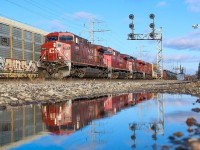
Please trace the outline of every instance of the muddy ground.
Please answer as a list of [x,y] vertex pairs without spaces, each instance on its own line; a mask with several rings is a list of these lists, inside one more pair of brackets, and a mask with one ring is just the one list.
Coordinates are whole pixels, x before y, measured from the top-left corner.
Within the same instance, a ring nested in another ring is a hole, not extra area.
[[137,91],[141,91],[146,90],[154,92],[177,93],[190,94],[199,97],[200,95],[200,81],[192,81],[194,82],[171,80],[144,80],[146,81],[140,80],[98,80],[92,79],[94,80],[85,79],[81,80],[72,79],[58,80],[60,81],[52,80],[47,81],[43,80],[36,79],[31,81],[29,80],[0,80],[0,106],[13,106],[26,104],[33,103],[40,103],[40,102],[44,103],[50,101],[54,102],[66,100],[73,99],[81,97],[90,97],[88,98],[97,97],[101,95],[119,93]]

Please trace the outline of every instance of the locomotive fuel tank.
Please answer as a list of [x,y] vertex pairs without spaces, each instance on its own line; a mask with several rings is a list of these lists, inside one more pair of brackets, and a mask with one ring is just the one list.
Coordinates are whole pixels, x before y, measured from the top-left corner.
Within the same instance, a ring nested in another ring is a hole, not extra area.
[[86,67],[87,68],[83,67],[85,68],[80,68],[76,70],[75,75],[77,77],[82,78],[93,77],[97,77],[101,74],[101,70],[100,70],[96,68]]

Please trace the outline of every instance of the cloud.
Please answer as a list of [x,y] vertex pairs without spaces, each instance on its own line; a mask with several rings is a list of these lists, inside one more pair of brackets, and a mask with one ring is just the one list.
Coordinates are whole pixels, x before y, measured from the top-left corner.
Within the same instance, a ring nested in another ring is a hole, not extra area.
[[52,21],[48,20],[42,20],[38,22],[37,21],[36,26],[38,26],[42,29],[43,28],[46,30],[51,31],[49,32],[54,31],[64,31],[62,30],[66,31],[67,27],[68,26],[66,26],[58,20],[50,20]]
[[64,16],[68,18],[76,19],[80,19],[78,20],[83,19],[87,19],[88,20],[90,18],[97,18],[99,17],[95,15],[90,13],[81,11],[82,12],[78,12],[71,14],[66,13]]
[[195,62],[199,60],[199,58],[200,57],[186,54],[171,54],[169,55],[165,54],[164,56],[164,60],[166,63],[177,62]]
[[52,20],[51,22],[50,20],[48,27],[49,25],[50,30],[56,30],[57,31],[62,30],[66,30],[67,27],[64,25],[58,20]]
[[178,38],[170,39],[168,39],[163,42],[163,46],[169,48],[180,50],[188,50],[195,51],[200,50],[200,39],[198,37],[200,36],[200,32],[198,30],[197,32],[193,32],[188,34],[187,36]]
[[200,12],[200,0],[185,0],[185,2],[187,5],[188,9],[192,12]]
[[157,5],[157,7],[163,7],[167,5],[168,4],[164,1],[160,1]]
[[192,50],[200,50],[200,39],[196,39],[182,38],[176,38],[178,39],[173,39],[165,41],[164,44],[165,47],[171,48],[179,50],[187,50],[185,49]]

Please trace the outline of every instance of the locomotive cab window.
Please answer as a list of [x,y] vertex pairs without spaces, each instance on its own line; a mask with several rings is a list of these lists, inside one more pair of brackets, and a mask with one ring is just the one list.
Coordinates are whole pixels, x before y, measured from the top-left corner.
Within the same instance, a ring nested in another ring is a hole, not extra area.
[[58,40],[58,36],[48,36],[50,37],[46,37],[46,42],[57,41]]
[[73,37],[71,36],[60,36],[59,38],[60,42],[64,42],[73,41]]

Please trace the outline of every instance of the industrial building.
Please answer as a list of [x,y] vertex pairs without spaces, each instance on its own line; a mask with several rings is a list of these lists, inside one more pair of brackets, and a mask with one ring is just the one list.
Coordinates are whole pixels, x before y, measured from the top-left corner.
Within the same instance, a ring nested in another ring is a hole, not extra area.
[[41,44],[43,44],[45,40],[45,35],[49,33],[25,24],[2,17],[0,17],[0,77],[4,76],[8,77],[11,76],[22,76],[25,74],[37,73],[37,61],[39,60],[40,56],[40,48]]

